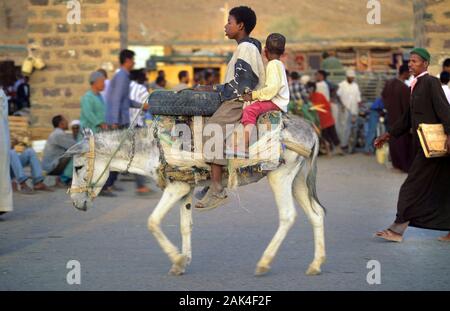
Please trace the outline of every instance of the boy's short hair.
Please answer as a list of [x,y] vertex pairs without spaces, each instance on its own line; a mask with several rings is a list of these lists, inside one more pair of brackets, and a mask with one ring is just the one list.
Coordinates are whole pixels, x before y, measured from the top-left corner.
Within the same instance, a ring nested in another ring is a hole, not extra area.
[[316,72],[324,77],[325,80],[327,78],[328,74],[328,72],[322,69],[321,69]]
[[441,72],[440,76],[440,80],[442,84],[447,85],[449,83],[450,79],[450,73],[445,71]]
[[240,7],[235,7],[230,10],[229,15],[233,16],[236,20],[237,23],[243,23],[245,31],[249,36],[251,32],[252,32],[256,25],[257,20],[255,12],[249,7],[245,6],[238,6]]
[[446,58],[443,63],[443,67],[450,67],[450,58]]
[[187,72],[189,71],[183,70],[178,73],[178,78],[180,82],[183,78],[184,78],[188,76],[189,73]]
[[298,72],[294,71],[290,74],[291,79],[296,80],[300,79],[300,74]]
[[404,64],[400,66],[398,71],[399,75],[402,75],[404,73],[409,72],[409,68],[408,64]]
[[57,115],[53,117],[52,120],[52,124],[54,128],[57,128],[62,120],[63,120],[63,116],[61,115]]
[[307,81],[306,87],[308,90],[312,90],[312,92],[316,92],[317,87],[315,82],[311,81],[309,81],[308,83]]
[[125,49],[121,51],[119,57],[120,64],[123,65],[125,63],[126,59],[132,59],[135,55],[136,54],[132,51],[127,49]]
[[266,47],[270,53],[274,53],[275,54],[280,55],[284,54],[285,50],[286,39],[282,34],[276,33],[272,33],[267,37],[266,42]]

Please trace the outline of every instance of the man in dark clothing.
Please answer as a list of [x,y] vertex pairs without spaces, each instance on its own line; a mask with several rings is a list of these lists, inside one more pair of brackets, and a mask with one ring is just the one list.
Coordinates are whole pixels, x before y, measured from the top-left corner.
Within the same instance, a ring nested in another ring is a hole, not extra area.
[[17,101],[17,105],[19,110],[25,108],[30,108],[30,87],[29,82],[28,84],[29,78],[25,75],[23,82],[18,86],[17,91],[16,97]]
[[422,123],[431,124],[443,124],[444,130],[447,135],[447,149],[450,155],[450,108],[438,79],[428,74],[427,69],[430,62],[430,54],[424,48],[416,48],[411,51],[409,63],[410,72],[415,76],[411,86],[410,106],[389,132],[382,135],[376,139],[375,145],[378,149],[392,137],[398,138],[412,129],[413,135],[413,145],[415,157],[406,180],[400,189],[395,222],[387,229],[376,233],[376,236],[391,241],[399,242],[403,241],[403,235],[408,226],[437,230],[450,230],[450,192],[448,188],[450,172],[450,157],[426,158],[420,144],[417,132],[418,125]]
[[[404,64],[399,69],[398,77],[387,81],[382,92],[382,96],[383,102],[388,113],[387,121],[388,123],[388,130],[393,128],[394,125],[409,108],[410,100],[410,91],[405,82],[410,76],[408,64]],[[413,160],[412,145],[412,134],[408,132],[398,138],[392,138],[389,142],[389,150],[394,167],[406,173],[408,172]]]

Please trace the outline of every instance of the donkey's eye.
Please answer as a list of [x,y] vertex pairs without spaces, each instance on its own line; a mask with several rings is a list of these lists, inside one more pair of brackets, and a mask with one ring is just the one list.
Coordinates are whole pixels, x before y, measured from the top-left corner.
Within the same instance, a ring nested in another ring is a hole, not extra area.
[[76,165],[75,170],[78,175],[78,171],[83,168],[81,167],[83,166],[77,166]]

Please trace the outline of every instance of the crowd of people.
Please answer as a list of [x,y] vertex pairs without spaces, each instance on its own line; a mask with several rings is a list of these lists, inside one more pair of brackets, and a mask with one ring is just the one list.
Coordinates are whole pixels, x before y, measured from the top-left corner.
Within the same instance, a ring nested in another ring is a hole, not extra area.
[[16,79],[13,85],[8,86],[4,86],[3,90],[6,96],[8,104],[8,111],[9,115],[18,114],[22,112],[28,112],[31,107],[31,101],[30,99],[31,95],[31,91],[29,81],[29,76],[25,75],[21,73],[16,73]]
[[[324,52],[322,68],[316,71],[313,78],[307,75],[301,76],[298,72],[294,71],[289,73],[290,80],[289,85],[291,102],[289,106],[289,111],[296,114],[299,114],[311,122],[316,128],[322,139],[324,146],[324,153],[331,154],[344,155],[349,149],[349,140],[351,133],[351,129],[355,123],[359,112],[359,108],[362,102],[360,89],[356,81],[356,72],[352,69],[345,69],[337,58]],[[341,74],[346,77],[337,85],[327,79],[331,70],[337,74]]]

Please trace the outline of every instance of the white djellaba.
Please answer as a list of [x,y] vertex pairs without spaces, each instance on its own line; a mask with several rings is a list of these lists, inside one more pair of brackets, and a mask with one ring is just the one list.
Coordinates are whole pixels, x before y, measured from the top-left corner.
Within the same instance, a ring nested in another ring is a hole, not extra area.
[[12,190],[10,176],[10,157],[9,159],[10,142],[8,120],[8,101],[4,91],[0,87],[0,214],[7,212],[11,212],[13,209]]

